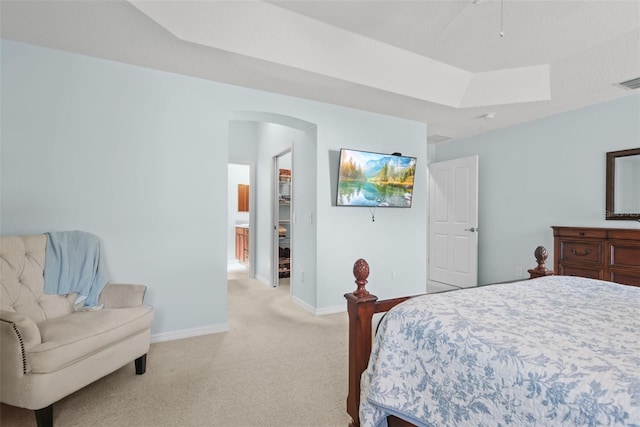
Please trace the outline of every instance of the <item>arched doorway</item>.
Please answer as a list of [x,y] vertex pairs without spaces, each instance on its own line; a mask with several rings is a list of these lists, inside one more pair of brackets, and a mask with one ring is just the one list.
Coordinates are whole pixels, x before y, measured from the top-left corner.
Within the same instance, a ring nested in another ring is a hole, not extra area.
[[291,197],[296,201],[291,213],[291,234],[292,268],[290,274],[291,298],[306,308],[312,306],[316,292],[316,199],[317,177],[316,167],[317,159],[317,128],[315,124],[292,117],[273,113],[259,112],[233,112],[229,121],[229,163],[239,163],[252,164],[251,185],[252,206],[249,221],[249,254],[250,275],[267,285],[274,286],[273,279],[278,265],[272,260],[277,259],[277,244],[273,243],[275,218],[273,190],[276,186],[276,176],[273,172],[273,157],[290,148],[292,156],[291,161],[295,184],[291,189]]

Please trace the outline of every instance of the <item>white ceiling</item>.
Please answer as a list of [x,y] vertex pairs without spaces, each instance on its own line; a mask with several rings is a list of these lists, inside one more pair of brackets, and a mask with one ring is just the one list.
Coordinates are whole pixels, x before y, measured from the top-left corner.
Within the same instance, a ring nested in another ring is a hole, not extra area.
[[[640,76],[640,0],[590,1],[463,0],[289,1],[1,1],[0,6],[0,30],[4,38],[87,55],[407,118],[427,123],[430,142],[442,135],[457,139],[640,92],[620,88],[614,84]],[[491,121],[480,117],[487,113],[496,113]]]

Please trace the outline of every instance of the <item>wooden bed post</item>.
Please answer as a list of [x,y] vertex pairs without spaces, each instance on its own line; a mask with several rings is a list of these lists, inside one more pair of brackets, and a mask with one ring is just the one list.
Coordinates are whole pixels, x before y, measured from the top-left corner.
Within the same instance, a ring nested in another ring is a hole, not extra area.
[[349,320],[349,389],[347,399],[347,412],[353,418],[349,427],[359,427],[359,413],[360,395],[361,375],[367,366],[372,345],[372,319],[375,309],[376,296],[370,294],[365,288],[369,274],[369,264],[363,259],[359,259],[354,263],[353,273],[356,279],[357,289],[353,292],[344,295],[347,301]]
[[531,279],[545,276],[554,275],[553,271],[547,269],[545,264],[548,257],[548,252],[546,248],[542,246],[538,246],[534,251],[534,255],[538,264],[536,268],[528,270]]

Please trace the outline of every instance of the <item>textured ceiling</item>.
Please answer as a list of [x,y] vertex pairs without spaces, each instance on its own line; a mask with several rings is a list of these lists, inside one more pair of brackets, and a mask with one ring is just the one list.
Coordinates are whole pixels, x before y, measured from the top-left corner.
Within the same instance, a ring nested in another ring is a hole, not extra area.
[[[558,1],[486,0],[478,2],[454,1],[276,1],[271,3],[370,38],[474,72],[552,63],[638,29],[640,25],[640,3],[636,1]],[[500,38],[501,20],[505,36]]]
[[[437,135],[460,138],[640,92],[616,88],[615,83],[640,76],[640,1],[523,1],[519,0],[443,1],[302,1],[242,2],[243,11],[235,17],[227,11],[230,2],[161,2],[171,6],[171,19],[161,18],[156,2],[96,1],[1,1],[0,6],[0,30],[3,38],[209,79],[403,117],[428,123],[430,137],[437,140]],[[249,25],[250,31],[227,38],[213,32],[199,31],[193,12],[206,24]],[[495,73],[521,67],[544,67],[548,74],[534,73],[533,78]],[[546,78],[547,96],[528,99],[518,97],[545,87],[534,79]],[[448,97],[458,91],[473,102],[467,104]],[[450,76],[470,75],[467,87]],[[488,112],[496,113],[492,120],[478,118]],[[287,43],[276,41],[279,29]],[[444,96],[429,98],[439,88]],[[485,84],[498,75],[498,80]]]

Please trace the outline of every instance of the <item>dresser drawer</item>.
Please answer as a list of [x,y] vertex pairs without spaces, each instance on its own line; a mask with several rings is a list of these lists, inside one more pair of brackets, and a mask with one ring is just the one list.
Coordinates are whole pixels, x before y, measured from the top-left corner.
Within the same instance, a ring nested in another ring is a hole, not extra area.
[[640,235],[640,230],[636,229],[612,229],[607,231],[608,239],[613,240],[631,240],[637,242],[640,238],[639,233]]
[[558,237],[569,237],[586,238],[605,239],[607,236],[607,231],[604,229],[575,228],[571,227],[563,228],[565,227],[554,227],[554,235]]
[[639,271],[635,274],[640,274],[640,266],[638,265],[640,260],[640,242],[622,241],[615,241],[608,244],[610,259],[610,267],[619,267],[634,268]]
[[577,266],[570,265],[568,266],[560,264],[559,269],[559,275],[570,276],[575,276],[596,279],[604,279],[604,272],[602,269]]
[[608,276],[604,279],[614,282],[622,284],[640,287],[640,274],[636,271],[611,270]]
[[560,241],[560,261],[572,261],[595,264],[599,266],[603,264],[604,242],[577,241],[564,239]]

